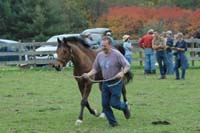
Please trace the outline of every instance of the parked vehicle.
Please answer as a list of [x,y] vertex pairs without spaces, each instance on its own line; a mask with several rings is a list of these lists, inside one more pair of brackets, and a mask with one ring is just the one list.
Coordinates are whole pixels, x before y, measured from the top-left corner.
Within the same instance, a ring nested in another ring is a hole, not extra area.
[[38,52],[44,52],[48,51],[53,52],[55,53],[49,54],[40,54],[36,55],[36,59],[56,59],[57,58],[57,54],[55,52],[57,48],[56,46],[46,45],[44,46],[42,46],[36,49],[35,51]]
[[112,32],[111,31],[109,28],[90,28],[92,29],[87,29],[82,32],[81,35],[82,36],[87,35],[85,34],[90,33],[94,41],[98,42],[102,37],[104,35],[108,32]]
[[[28,50],[24,47],[23,46],[21,50],[16,46],[15,45],[16,43],[20,43],[19,42],[12,40],[4,39],[0,39],[0,45],[1,47],[0,48],[0,52],[6,53],[7,52],[17,52],[22,51],[26,51]],[[20,56],[16,55],[5,55],[7,56],[0,55],[0,61],[18,61],[20,59]],[[21,58],[23,60],[28,60],[28,56],[27,55],[23,55]],[[1,46],[1,43],[2,44],[13,44],[12,46],[8,45],[10,46]]]

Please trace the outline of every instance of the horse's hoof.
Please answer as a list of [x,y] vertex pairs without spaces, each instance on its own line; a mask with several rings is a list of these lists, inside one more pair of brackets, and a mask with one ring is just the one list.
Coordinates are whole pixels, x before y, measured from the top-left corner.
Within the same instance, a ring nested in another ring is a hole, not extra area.
[[101,115],[100,114],[96,109],[94,110],[95,114],[93,114],[97,117]]
[[76,126],[81,125],[83,121],[79,119],[77,119],[75,123]]
[[105,114],[103,113],[101,113],[99,117],[100,118],[106,118]]

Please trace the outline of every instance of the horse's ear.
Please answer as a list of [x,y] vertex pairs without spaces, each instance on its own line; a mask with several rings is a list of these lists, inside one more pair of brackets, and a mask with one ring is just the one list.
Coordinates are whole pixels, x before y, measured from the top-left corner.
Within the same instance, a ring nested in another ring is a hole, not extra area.
[[66,38],[63,38],[63,41],[65,45],[63,45],[67,47],[70,48],[70,44],[69,46],[68,42]]
[[58,39],[57,37],[57,41],[60,45],[61,41],[59,38]]

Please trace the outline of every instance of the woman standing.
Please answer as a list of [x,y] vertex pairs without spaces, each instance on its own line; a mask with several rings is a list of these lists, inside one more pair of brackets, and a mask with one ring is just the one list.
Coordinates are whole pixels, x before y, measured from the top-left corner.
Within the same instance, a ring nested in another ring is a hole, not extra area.
[[125,50],[125,57],[129,63],[130,65],[132,62],[132,49],[133,49],[132,45],[130,41],[130,36],[128,35],[124,35],[123,38],[123,46]]

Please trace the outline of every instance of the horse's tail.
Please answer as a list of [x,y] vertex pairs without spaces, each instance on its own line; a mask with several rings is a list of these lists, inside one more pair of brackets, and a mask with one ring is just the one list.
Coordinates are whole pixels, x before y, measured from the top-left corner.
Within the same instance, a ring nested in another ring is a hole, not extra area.
[[132,80],[134,76],[134,75],[131,71],[127,71],[129,72],[125,73],[125,84],[129,83],[131,80],[132,82]]

